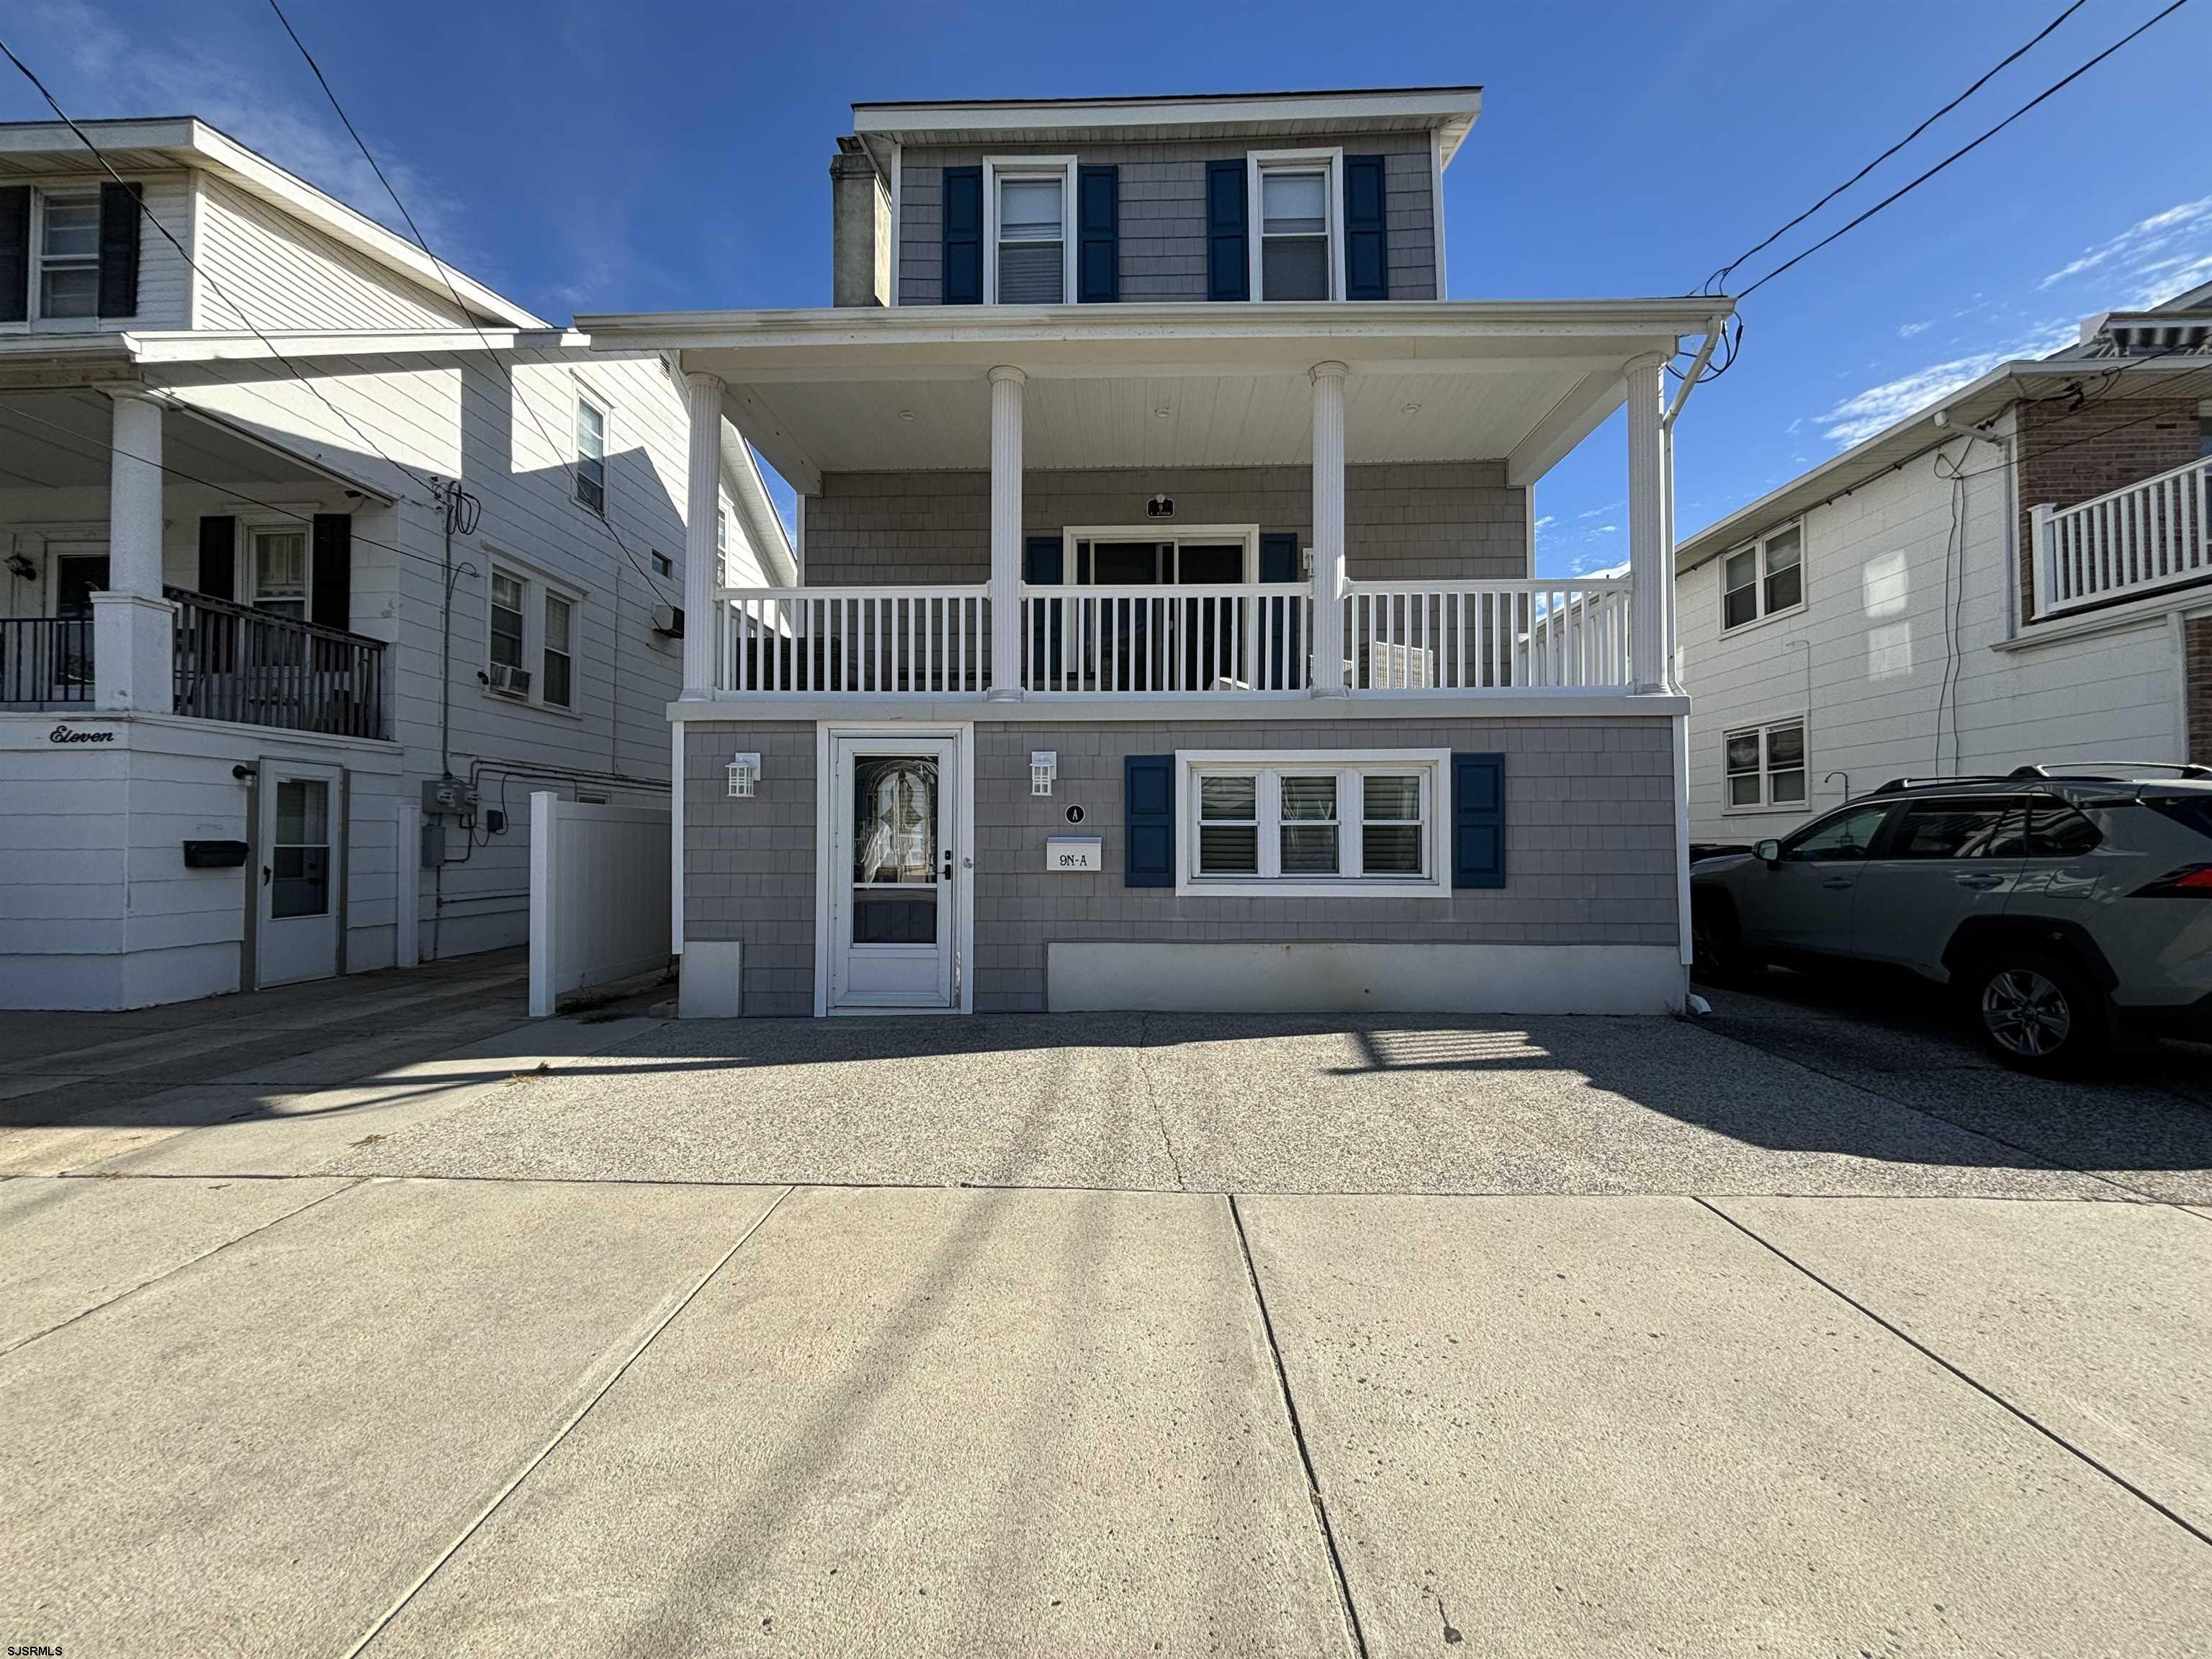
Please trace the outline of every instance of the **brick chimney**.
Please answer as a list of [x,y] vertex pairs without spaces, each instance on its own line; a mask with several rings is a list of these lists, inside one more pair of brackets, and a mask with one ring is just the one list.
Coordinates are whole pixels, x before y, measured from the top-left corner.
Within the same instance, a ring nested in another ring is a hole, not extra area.
[[888,305],[891,282],[890,205],[887,189],[858,137],[840,137],[838,152],[830,165],[833,199],[833,303],[836,307]]

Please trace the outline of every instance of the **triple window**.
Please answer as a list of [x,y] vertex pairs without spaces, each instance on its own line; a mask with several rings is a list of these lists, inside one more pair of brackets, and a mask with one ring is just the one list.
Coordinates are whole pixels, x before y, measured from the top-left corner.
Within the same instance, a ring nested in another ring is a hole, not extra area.
[[1792,810],[1803,807],[1808,799],[1805,727],[1802,718],[1729,732],[1723,738],[1727,808],[1731,811]]
[[1069,221],[1074,194],[1075,163],[1072,158],[1043,159],[988,162],[985,167],[989,253],[986,301],[1004,304],[1058,304],[1071,295],[1073,244]]
[[1774,531],[1759,541],[1727,556],[1722,562],[1722,628],[1724,632],[1799,607],[1804,601],[1802,525],[1793,524]]
[[1179,888],[1193,893],[1267,892],[1293,897],[1358,893],[1442,893],[1438,813],[1443,757],[1424,750],[1392,756],[1353,758],[1332,755],[1268,757],[1180,756],[1188,829],[1182,851]]

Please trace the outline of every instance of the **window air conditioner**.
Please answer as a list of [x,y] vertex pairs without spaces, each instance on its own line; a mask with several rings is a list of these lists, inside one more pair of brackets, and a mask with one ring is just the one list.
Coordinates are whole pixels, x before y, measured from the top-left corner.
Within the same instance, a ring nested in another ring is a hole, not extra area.
[[496,694],[518,698],[526,698],[529,695],[532,676],[527,670],[495,664],[488,668],[487,682],[490,690]]

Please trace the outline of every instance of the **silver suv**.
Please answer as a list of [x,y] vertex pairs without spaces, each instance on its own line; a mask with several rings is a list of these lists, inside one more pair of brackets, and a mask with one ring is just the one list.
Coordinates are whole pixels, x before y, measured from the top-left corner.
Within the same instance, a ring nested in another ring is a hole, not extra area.
[[2212,1038],[2212,768],[2134,765],[2106,769],[2024,769],[2005,778],[1893,781],[1776,841],[1696,863],[1691,875],[1698,976],[1714,981],[1772,962],[1869,963],[1899,969],[1956,988],[1997,1059],[2026,1070],[2057,1070],[2085,1060],[2118,1032]]

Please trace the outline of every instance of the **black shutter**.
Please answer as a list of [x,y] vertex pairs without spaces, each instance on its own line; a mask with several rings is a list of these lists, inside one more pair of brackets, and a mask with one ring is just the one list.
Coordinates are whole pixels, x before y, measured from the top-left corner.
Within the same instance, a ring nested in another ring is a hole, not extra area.
[[133,318],[137,315],[140,252],[142,186],[136,183],[110,183],[101,185],[99,233],[98,314],[104,319]]
[[1111,165],[1082,166],[1079,172],[1079,275],[1077,299],[1082,302],[1110,302],[1118,301],[1118,167]]
[[1206,163],[1206,219],[1208,269],[1208,300],[1212,301],[1239,301],[1249,298],[1246,163],[1242,160]]
[[1504,756],[1498,753],[1468,753],[1452,756],[1451,848],[1452,884],[1455,889],[1503,888],[1505,884],[1503,782]]
[[[1030,610],[1029,663],[1033,680],[1042,689],[1057,689],[1054,682],[1061,671],[1063,628],[1060,605],[1038,605]],[[1062,583],[1065,562],[1062,538],[1057,536],[1034,536],[1024,539],[1023,581],[1030,584],[1057,585]],[[1033,678],[1042,672],[1042,680]],[[1048,640],[1048,613],[1050,618]]]
[[1172,756],[1125,756],[1125,886],[1174,886],[1175,878],[1175,846],[1174,759]]
[[942,254],[940,303],[945,304],[981,304],[983,297],[983,223],[982,169],[979,165],[942,169]]
[[234,600],[236,597],[236,520],[229,516],[204,516],[199,520],[198,589],[202,593],[218,599]]
[[1346,156],[1344,162],[1344,212],[1346,239],[1346,270],[1347,298],[1355,301],[1389,299],[1385,163],[1382,156]]
[[349,616],[351,521],[349,514],[316,514],[313,520],[313,560],[311,620],[319,624],[341,629],[349,629]]
[[29,186],[0,188],[0,322],[21,322],[28,317],[30,201]]

